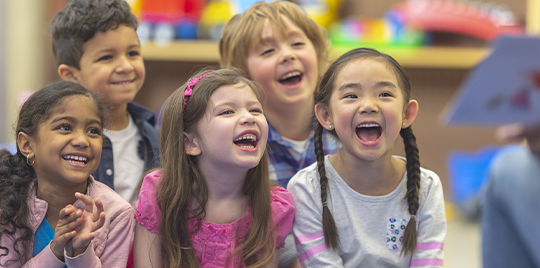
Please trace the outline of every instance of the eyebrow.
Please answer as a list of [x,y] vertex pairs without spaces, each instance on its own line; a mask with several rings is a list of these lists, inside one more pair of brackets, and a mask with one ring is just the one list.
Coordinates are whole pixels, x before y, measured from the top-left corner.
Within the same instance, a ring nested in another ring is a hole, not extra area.
[[[74,117],[68,116],[64,116],[62,117],[58,117],[52,120],[51,123],[52,124],[53,124],[60,121],[65,120],[75,124],[76,120]],[[95,119],[91,119],[86,122],[87,125],[96,124],[101,125],[101,121]]]
[[295,30],[291,30],[287,32],[286,35],[288,38],[295,37],[302,37],[303,33],[301,31]]
[[[363,86],[359,83],[348,83],[341,85],[338,90],[341,91],[346,89],[353,88],[361,89],[362,87]],[[375,84],[375,88],[379,88],[388,87],[392,88],[397,89],[397,86],[394,84],[390,82],[386,81],[380,81]]]
[[[106,49],[99,50],[95,53],[97,54],[106,53],[110,53],[116,51],[116,49],[112,48],[108,48]],[[133,44],[128,47],[128,50],[135,48],[139,48],[141,47],[140,44]]]
[[[213,107],[216,108],[222,106],[232,106],[234,107],[238,105],[234,102],[230,101],[228,102],[218,103]],[[247,104],[246,106],[258,104],[263,105],[258,101],[250,101],[245,104]]]

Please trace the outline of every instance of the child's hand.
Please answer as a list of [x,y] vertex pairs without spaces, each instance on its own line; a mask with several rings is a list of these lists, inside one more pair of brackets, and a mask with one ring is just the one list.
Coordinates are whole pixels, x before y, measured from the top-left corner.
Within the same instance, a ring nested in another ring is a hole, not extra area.
[[83,221],[82,216],[82,210],[76,210],[73,205],[68,205],[60,211],[59,216],[59,220],[55,228],[55,234],[50,246],[53,253],[59,260],[64,261],[64,248],[69,240],[73,238],[77,233],[76,228],[80,226]]
[[105,221],[105,214],[104,210],[103,205],[100,200],[96,198],[94,202],[97,208],[96,212],[93,213],[93,204],[92,199],[88,196],[80,193],[76,193],[75,196],[85,204],[85,209],[82,213],[83,224],[78,227],[76,235],[72,239],[72,246],[73,252],[71,252],[72,256],[76,256],[84,252],[92,239],[96,236],[94,232],[103,226]]

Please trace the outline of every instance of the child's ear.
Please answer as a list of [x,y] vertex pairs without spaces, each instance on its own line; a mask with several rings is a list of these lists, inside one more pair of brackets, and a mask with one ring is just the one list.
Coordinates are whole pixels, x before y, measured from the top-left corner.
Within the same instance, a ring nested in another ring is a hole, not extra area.
[[27,134],[23,132],[19,132],[17,136],[17,145],[22,154],[28,158],[32,158],[35,154],[34,149],[34,139]]
[[319,122],[325,129],[329,130],[329,131],[333,129],[331,118],[331,115],[327,106],[323,104],[316,104],[315,107],[315,114]]
[[69,66],[65,64],[60,64],[60,65],[58,68],[58,73],[62,80],[67,81],[76,82],[74,83],[79,83],[77,76],[77,69],[71,66]]
[[415,100],[410,100],[405,109],[403,117],[403,121],[402,128],[406,128],[410,126],[414,121],[417,115],[419,110],[419,106],[417,101]]
[[184,133],[184,145],[186,153],[187,154],[193,156],[197,156],[201,154],[201,150],[198,143],[199,143],[198,139],[197,138],[194,134],[186,133]]

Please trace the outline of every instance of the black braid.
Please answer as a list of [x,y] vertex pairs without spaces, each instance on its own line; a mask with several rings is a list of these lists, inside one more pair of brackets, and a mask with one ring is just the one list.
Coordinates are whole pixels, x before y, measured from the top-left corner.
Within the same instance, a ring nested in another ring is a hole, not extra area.
[[405,146],[407,177],[407,192],[405,198],[408,204],[408,210],[411,216],[404,233],[403,240],[403,248],[401,253],[407,255],[408,253],[413,254],[416,248],[417,242],[416,217],[419,207],[420,170],[419,151],[416,143],[416,139],[410,126],[400,131],[400,135],[402,136]]
[[315,124],[314,143],[315,152],[317,159],[317,164],[318,172],[320,177],[321,195],[321,200],[323,204],[322,216],[323,230],[325,242],[326,246],[337,250],[340,248],[340,244],[338,230],[334,219],[327,205],[328,179],[326,175],[323,146],[322,135],[323,137],[323,128],[321,124],[317,121]]

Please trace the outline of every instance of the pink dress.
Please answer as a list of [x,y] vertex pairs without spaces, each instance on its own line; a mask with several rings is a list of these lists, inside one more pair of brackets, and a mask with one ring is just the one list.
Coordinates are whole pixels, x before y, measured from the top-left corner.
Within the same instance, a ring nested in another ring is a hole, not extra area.
[[[202,227],[198,232],[194,232],[196,225],[196,219],[190,219],[188,222],[192,242],[196,256],[202,267],[235,267],[234,262],[232,260],[227,263],[229,256],[236,246],[240,245],[247,234],[252,223],[251,211],[248,206],[245,216],[229,224],[217,224],[210,222],[202,221]],[[151,232],[159,234],[159,222],[161,218],[161,214],[157,205],[155,197],[156,188],[161,177],[161,171],[154,171],[146,176],[143,182],[138,200],[135,207],[136,210],[135,217],[139,224],[146,227]],[[294,206],[292,197],[290,193],[280,186],[276,186],[271,189],[271,205],[273,212],[273,222],[276,227],[277,244],[275,249],[281,249],[284,245],[284,239],[291,231],[294,218]]]

